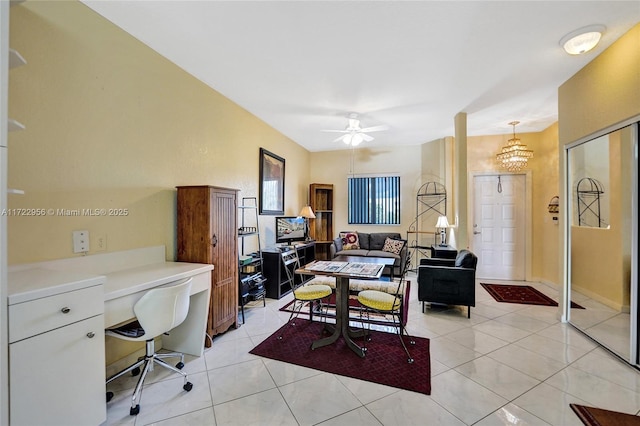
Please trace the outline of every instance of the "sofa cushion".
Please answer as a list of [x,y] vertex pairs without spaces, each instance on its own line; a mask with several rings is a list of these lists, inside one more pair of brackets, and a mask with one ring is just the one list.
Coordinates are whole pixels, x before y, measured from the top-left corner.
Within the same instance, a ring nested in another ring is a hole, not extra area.
[[370,238],[371,234],[367,233],[358,232],[358,233],[360,248],[367,250],[371,249],[370,240]]
[[370,250],[366,253],[368,257],[392,258],[396,260],[395,264],[397,265],[400,259],[400,255],[380,250]]
[[388,252],[399,255],[406,242],[407,241],[392,239],[387,237],[383,246],[382,251],[387,252]]
[[382,250],[384,246],[386,239],[389,238],[398,240],[402,239],[400,233],[371,233],[369,241],[369,247],[368,245],[369,250]]
[[336,256],[367,256],[369,252],[368,250],[358,249],[351,249],[349,250],[343,250],[335,253]]
[[358,233],[354,232],[341,232],[339,235],[342,241],[343,250],[348,250],[359,249],[360,247]]

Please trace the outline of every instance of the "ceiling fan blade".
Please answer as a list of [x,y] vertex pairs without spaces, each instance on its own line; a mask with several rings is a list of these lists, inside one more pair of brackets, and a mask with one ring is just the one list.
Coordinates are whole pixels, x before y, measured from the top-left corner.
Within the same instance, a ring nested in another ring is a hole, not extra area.
[[346,130],[320,130],[323,132],[334,132],[343,133],[347,133],[350,131]]
[[374,137],[371,136],[363,133],[360,133],[364,141],[368,142],[374,140]]
[[380,125],[378,126],[374,126],[361,129],[359,130],[362,132],[372,132],[388,130],[389,128],[389,126],[385,125]]
[[343,135],[339,137],[332,141],[334,142],[343,141],[343,139],[348,135]]

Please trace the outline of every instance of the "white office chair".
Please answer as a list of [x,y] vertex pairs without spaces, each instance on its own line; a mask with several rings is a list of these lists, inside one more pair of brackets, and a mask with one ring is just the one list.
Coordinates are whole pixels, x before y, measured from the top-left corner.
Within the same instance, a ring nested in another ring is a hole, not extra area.
[[[140,410],[139,399],[147,372],[153,371],[154,362],[185,377],[183,388],[186,392],[191,390],[193,385],[188,381],[186,373],[180,371],[184,366],[184,355],[180,353],[155,353],[154,338],[166,333],[180,324],[185,320],[189,309],[190,293],[192,277],[185,281],[169,287],[163,287],[151,289],[138,300],[133,308],[137,321],[115,329],[107,329],[104,334],[128,341],[146,341],[146,354],[135,363],[107,379],[106,384],[129,372],[135,375],[140,374],[140,367],[144,365],[133,394],[130,415],[137,415]],[[180,362],[174,367],[162,360],[170,357],[180,357]],[[107,403],[113,396],[113,392],[107,392]]]

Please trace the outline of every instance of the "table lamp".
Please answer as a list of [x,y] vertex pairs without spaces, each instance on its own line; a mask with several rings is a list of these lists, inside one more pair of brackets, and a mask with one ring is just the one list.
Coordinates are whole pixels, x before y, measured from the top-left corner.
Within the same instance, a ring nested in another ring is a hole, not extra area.
[[309,230],[308,221],[311,217],[315,219],[316,217],[312,209],[308,204],[301,209],[299,216],[305,218],[305,240],[308,241],[309,239],[309,234],[308,236]]
[[440,246],[446,246],[446,231],[449,226],[449,224],[446,216],[439,216],[436,225],[436,229],[439,229],[441,238]]

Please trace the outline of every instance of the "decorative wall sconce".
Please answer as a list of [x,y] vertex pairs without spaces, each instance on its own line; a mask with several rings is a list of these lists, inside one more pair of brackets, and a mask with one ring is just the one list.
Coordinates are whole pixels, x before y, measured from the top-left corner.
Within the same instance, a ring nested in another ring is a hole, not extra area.
[[557,215],[559,212],[559,196],[555,196],[549,201],[548,208],[548,212],[552,214],[553,215],[552,220],[556,221],[558,220],[558,216]]

